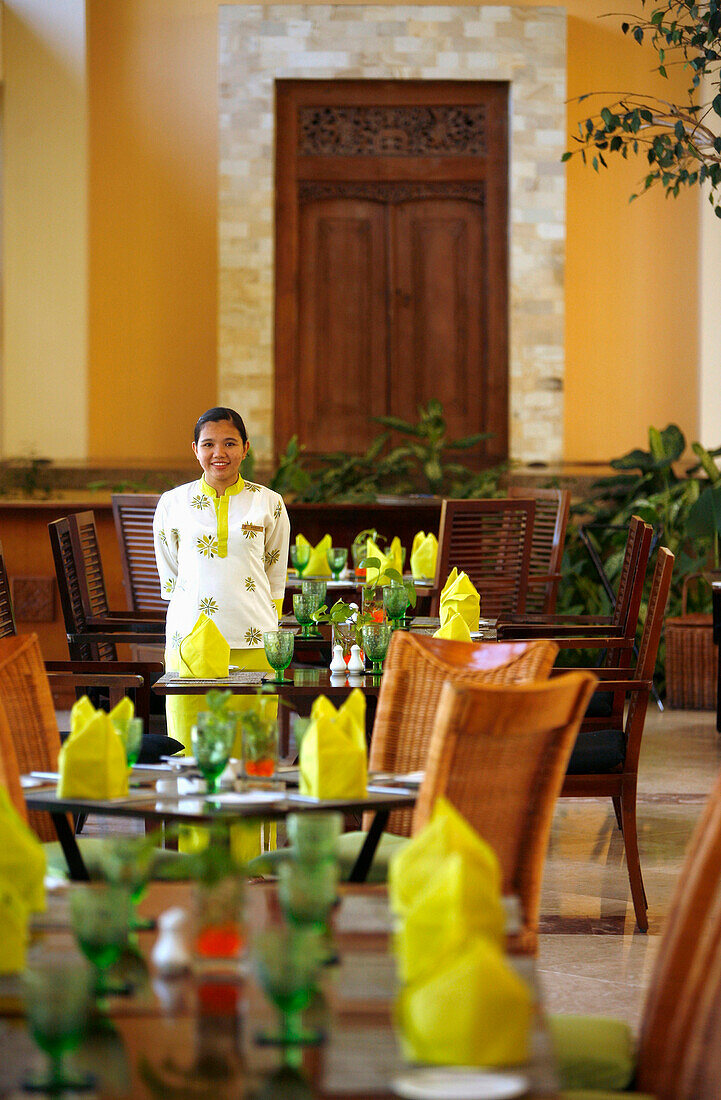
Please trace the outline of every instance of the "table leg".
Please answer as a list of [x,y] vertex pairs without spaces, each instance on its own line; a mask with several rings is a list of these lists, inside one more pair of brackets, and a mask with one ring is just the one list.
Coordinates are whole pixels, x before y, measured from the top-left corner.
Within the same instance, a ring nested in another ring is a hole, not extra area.
[[75,881],[89,881],[89,875],[85,865],[74,833],[69,823],[66,813],[52,813],[51,817],[68,866],[71,879]]
[[390,810],[378,810],[375,814],[366,838],[348,878],[348,882],[365,882],[372,863],[379,840],[389,818]]

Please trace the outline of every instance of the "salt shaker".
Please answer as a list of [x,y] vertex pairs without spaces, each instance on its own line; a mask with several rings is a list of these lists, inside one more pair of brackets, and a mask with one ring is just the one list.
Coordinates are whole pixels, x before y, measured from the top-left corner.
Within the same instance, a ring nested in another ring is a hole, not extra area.
[[333,656],[330,665],[330,669],[331,673],[346,673],[346,665],[344,660],[342,647],[340,644],[336,644],[333,649]]
[[365,667],[363,659],[361,656],[360,647],[355,643],[351,648],[351,654],[348,666],[348,672],[353,673],[362,673],[365,671]]
[[189,969],[191,965],[191,953],[187,942],[186,929],[189,915],[180,907],[172,907],[158,917],[159,933],[151,952],[151,959],[158,973],[167,978],[177,977]]

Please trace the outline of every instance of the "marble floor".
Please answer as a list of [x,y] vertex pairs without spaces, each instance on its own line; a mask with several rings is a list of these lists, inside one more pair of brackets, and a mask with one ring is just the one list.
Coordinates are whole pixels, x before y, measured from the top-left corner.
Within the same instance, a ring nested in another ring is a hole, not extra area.
[[721,737],[716,734],[714,713],[667,710],[661,714],[654,704],[648,711],[639,770],[638,822],[640,855],[649,907],[649,933],[637,932],[628,883],[622,837],[618,829],[610,800],[582,799],[560,800],[556,810],[542,896],[539,970],[548,1008],[552,1011],[596,1013],[622,1017],[637,1027],[660,939],[689,838],[721,763]]

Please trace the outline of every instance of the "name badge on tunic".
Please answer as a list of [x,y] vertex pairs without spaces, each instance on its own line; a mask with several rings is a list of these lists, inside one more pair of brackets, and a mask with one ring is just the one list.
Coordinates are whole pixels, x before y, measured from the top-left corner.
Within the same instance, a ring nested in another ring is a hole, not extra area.
[[265,528],[261,525],[258,525],[246,522],[242,524],[242,531],[263,532]]

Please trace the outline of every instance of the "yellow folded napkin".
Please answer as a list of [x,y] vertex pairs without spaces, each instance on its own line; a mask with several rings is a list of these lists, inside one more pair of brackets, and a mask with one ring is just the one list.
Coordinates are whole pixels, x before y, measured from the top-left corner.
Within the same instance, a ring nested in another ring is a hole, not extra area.
[[533,1005],[530,990],[507,962],[497,944],[483,936],[474,936],[462,952],[440,961],[435,970],[421,980],[404,988],[397,1001],[396,1010],[404,1056],[415,1062],[450,1065],[512,1065],[527,1061],[529,1054],[529,1039]]
[[441,627],[435,632],[433,636],[439,638],[470,642],[471,640],[471,633],[468,625],[462,616],[454,610],[452,610]]
[[400,540],[396,535],[392,541],[387,552],[383,552],[372,538],[368,538],[366,546],[366,557],[370,559],[376,559],[381,563],[377,569],[368,569],[366,575],[366,583],[377,585],[390,583],[390,579],[383,579],[387,569],[396,570],[399,574],[403,575],[403,555]]
[[70,713],[70,736],[72,737],[77,731],[85,726],[95,714],[95,708],[87,695],[84,695],[74,703]]
[[132,700],[126,696],[113,707],[109,713],[109,717],[118,732],[126,733],[128,721],[133,718],[135,714],[134,705]]
[[394,946],[399,974],[403,982],[416,982],[436,968],[440,961],[463,950],[473,936],[484,935],[503,950],[505,943],[505,914],[496,884],[478,863],[455,851],[447,857],[435,875],[417,897],[415,903],[406,914],[395,936]]
[[410,558],[410,566],[413,579],[426,579],[435,577],[438,548],[437,537],[432,533],[426,534],[421,530],[414,537]]
[[31,911],[44,911],[46,906],[44,879],[46,871],[46,858],[44,849],[38,838],[18,814],[5,788],[0,787],[0,879],[10,881],[27,909]]
[[454,567],[441,593],[440,600],[440,613],[441,627],[445,624],[453,612],[459,614],[467,624],[470,631],[477,631],[479,627],[480,609],[480,596],[465,572],[458,573]]
[[399,915],[409,912],[419,897],[439,873],[452,853],[460,853],[468,863],[474,865],[479,875],[485,877],[494,892],[500,893],[501,875],[498,860],[493,850],[478,835],[462,815],[444,798],[440,797],[436,802],[431,820],[426,826],[394,855],[389,864],[388,888],[389,902],[393,911]]
[[207,679],[227,677],[229,671],[230,647],[215,623],[202,612],[191,631],[182,641],[179,648],[179,677],[184,678],[192,678]]
[[2,931],[0,938],[0,974],[5,974],[21,972],[25,967],[28,936],[28,910],[14,884],[4,876],[0,876],[0,927]]
[[106,799],[124,797],[128,792],[128,773],[126,755],[123,743],[108,715],[102,711],[97,711],[85,727],[74,734],[61,748],[58,759],[58,797],[75,798]]
[[308,563],[303,572],[303,577],[318,576],[331,576],[331,570],[327,560],[327,550],[332,547],[332,539],[330,534],[326,534],[318,543],[314,548],[302,534],[296,535],[296,545],[310,545],[311,551]]
[[310,723],[302,739],[299,757],[300,793],[322,799],[349,798],[364,798],[367,790],[367,752],[365,732],[365,696],[356,687],[338,711],[325,696],[319,696],[313,704]]

